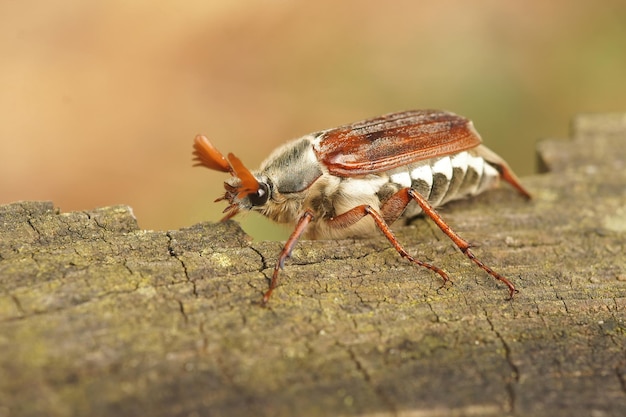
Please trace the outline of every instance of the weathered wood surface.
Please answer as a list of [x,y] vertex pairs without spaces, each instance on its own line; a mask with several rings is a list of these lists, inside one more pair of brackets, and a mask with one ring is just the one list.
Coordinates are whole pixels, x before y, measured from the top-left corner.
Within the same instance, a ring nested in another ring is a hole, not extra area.
[[542,166],[552,171],[522,180],[536,197],[528,203],[507,187],[448,207],[441,212],[460,234],[476,244],[475,254],[514,281],[521,291],[509,302],[506,289],[471,263],[426,219],[398,229],[398,236],[411,252],[446,269],[456,284],[440,291],[439,276],[401,260],[383,238],[358,241],[302,242],[293,253],[268,309],[258,304],[281,244],[277,242],[251,242],[235,223],[219,224],[206,223],[170,232],[139,230],[129,207],[109,207],[87,212],[59,213],[51,203],[24,202],[0,206],[0,416],[323,416],[342,415],[387,416],[560,416],[624,416],[626,410],[626,119],[624,115],[579,116],[575,121],[572,140],[540,142]]

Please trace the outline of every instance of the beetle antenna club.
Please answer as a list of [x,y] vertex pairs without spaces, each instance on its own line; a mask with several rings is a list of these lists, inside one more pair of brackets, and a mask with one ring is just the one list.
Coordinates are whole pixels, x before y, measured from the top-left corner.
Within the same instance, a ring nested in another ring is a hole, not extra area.
[[400,218],[408,219],[422,213],[429,217],[469,259],[490,275],[506,285],[511,299],[517,290],[512,282],[479,260],[471,251],[469,243],[460,237],[434,209],[449,201],[474,196],[492,187],[502,178],[528,199],[530,195],[504,160],[480,143],[481,139],[470,120],[450,112],[434,110],[416,110],[389,114],[339,127],[309,134],[285,144],[264,161],[258,170],[250,172],[234,154],[224,157],[205,136],[197,135],[194,145],[195,166],[204,166],[212,170],[231,173],[231,177],[224,183],[225,193],[215,201],[227,200],[224,222],[242,211],[255,211],[277,222],[291,224],[295,228],[278,257],[269,287],[262,299],[267,303],[278,282],[278,276],[297,241],[302,237],[313,239],[338,239],[367,236],[378,231],[382,233],[402,257],[415,264],[431,270],[440,275],[445,283],[448,279],[447,274],[436,266],[420,261],[409,254],[397,240],[389,226]]

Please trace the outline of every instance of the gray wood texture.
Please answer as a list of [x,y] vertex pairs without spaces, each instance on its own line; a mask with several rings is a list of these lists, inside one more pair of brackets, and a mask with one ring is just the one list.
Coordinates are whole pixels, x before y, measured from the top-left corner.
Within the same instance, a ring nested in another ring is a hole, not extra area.
[[0,416],[503,416],[624,416],[626,407],[626,114],[577,116],[570,140],[546,140],[537,145],[543,174],[521,179],[535,197],[530,203],[506,187],[442,208],[439,213],[465,238],[475,243],[475,255],[516,283],[520,291],[511,302],[505,287],[474,266],[429,220],[419,219],[407,227],[396,227],[397,236],[411,253],[446,270],[455,284],[442,289],[438,275],[403,261],[383,237],[364,240],[300,242],[286,266],[279,286],[267,308],[259,303],[282,243],[251,241],[234,221],[222,224],[205,223],[170,232],[141,230],[128,206],[104,207],[92,211],[61,213],[50,202],[19,202],[0,207]]

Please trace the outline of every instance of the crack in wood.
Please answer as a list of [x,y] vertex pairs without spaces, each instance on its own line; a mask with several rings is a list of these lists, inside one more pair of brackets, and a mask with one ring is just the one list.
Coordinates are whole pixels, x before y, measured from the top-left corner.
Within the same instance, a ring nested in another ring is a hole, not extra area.
[[506,339],[502,334],[495,326],[487,311],[483,309],[484,316],[491,329],[504,348],[506,361],[512,373],[512,382],[509,378],[505,378],[505,388],[508,395],[507,411],[511,413],[516,413],[516,387],[519,383],[520,377],[520,371],[518,367],[514,362],[512,358],[512,349]]

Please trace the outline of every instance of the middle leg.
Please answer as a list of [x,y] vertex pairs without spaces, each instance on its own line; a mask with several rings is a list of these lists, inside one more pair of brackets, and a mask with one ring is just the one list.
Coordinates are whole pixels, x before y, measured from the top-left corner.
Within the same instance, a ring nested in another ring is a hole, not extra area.
[[331,227],[338,228],[342,228],[349,227],[368,215],[373,219],[376,225],[400,255],[402,257],[415,264],[426,268],[437,273],[442,277],[444,284],[449,281],[449,278],[443,270],[433,265],[414,258],[404,249],[395,236],[387,223],[386,219],[390,218],[397,219],[401,214],[408,203],[408,201],[397,214],[399,205],[387,206],[392,209],[388,211],[386,216],[384,211],[387,204],[382,206],[383,214],[379,213],[369,205],[362,205],[355,207],[348,211],[332,218],[328,222]]

